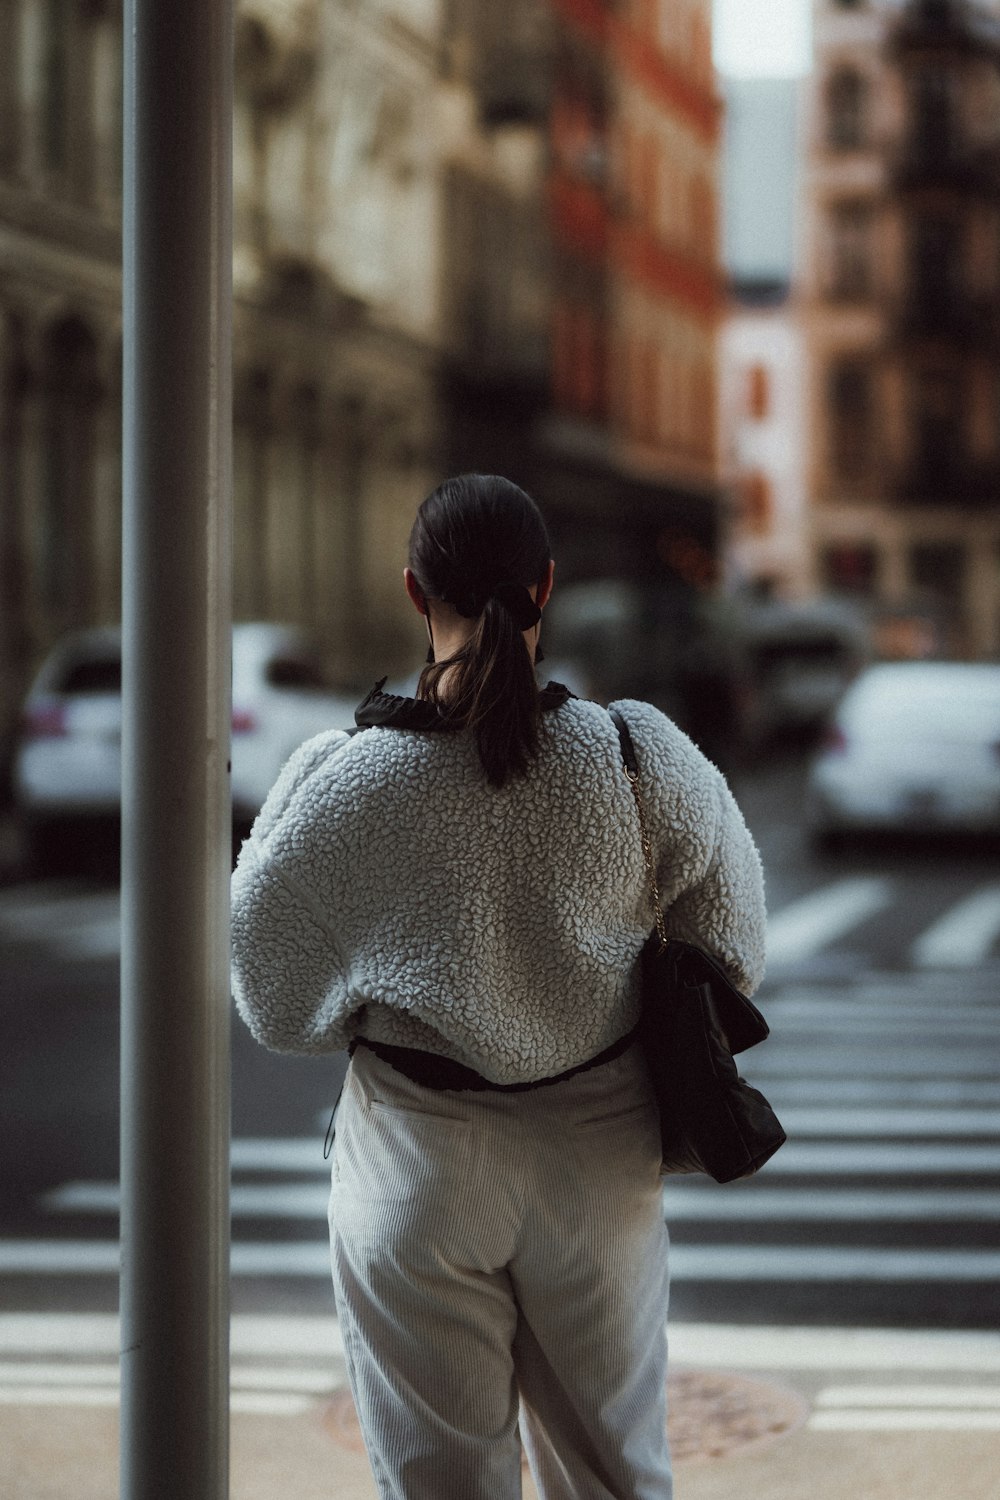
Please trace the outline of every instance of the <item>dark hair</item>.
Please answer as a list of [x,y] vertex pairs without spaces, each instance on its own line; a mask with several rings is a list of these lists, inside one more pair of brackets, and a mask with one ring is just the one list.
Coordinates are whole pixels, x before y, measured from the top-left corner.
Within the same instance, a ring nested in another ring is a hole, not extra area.
[[[436,704],[457,727],[471,727],[487,780],[498,788],[512,777],[524,774],[538,747],[540,715],[538,687],[523,634],[541,615],[527,590],[543,581],[550,558],[549,538],[543,518],[534,501],[520,487],[499,476],[467,474],[447,480],[427,497],[420,507],[409,540],[409,565],[425,598],[444,601],[478,625],[467,643],[451,657],[428,666],[421,675],[419,693]],[[447,698],[441,696],[441,679],[448,673]]]

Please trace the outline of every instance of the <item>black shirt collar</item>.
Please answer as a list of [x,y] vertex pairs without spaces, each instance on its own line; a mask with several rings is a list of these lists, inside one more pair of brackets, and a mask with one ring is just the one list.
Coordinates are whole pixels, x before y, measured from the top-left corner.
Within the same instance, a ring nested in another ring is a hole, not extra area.
[[[358,728],[387,727],[433,731],[455,729],[454,723],[431,701],[383,692],[387,678],[383,676],[355,711],[355,720]],[[550,681],[539,692],[540,709],[547,711],[558,707],[575,695],[561,683]]]

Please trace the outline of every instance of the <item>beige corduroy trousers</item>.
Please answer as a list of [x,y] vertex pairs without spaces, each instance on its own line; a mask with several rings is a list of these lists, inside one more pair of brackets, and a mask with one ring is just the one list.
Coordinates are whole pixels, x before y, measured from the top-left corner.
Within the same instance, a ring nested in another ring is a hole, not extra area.
[[665,1428],[667,1237],[662,1214],[657,1118],[644,1067],[635,1050],[571,1079],[522,1093],[434,1091],[412,1082],[363,1047],[352,1059],[337,1119],[330,1215],[334,1287],[354,1398],[381,1500],[516,1500],[521,1494],[521,1440],[542,1500],[670,1500],[672,1487]]

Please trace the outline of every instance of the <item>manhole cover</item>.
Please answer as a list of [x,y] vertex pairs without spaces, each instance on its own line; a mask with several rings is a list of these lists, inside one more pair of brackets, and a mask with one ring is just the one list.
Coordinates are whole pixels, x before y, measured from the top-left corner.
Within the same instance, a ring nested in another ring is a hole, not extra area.
[[765,1382],[721,1373],[682,1371],[671,1375],[667,1382],[668,1408],[668,1432],[674,1461],[721,1458],[780,1439],[803,1424],[810,1410],[808,1402],[795,1391]]
[[[726,1374],[683,1370],[668,1378],[668,1431],[673,1459],[678,1462],[721,1458],[778,1440],[804,1423],[810,1405],[796,1392],[761,1381]],[[327,1433],[339,1446],[353,1452],[364,1452],[364,1444],[350,1391],[338,1390],[323,1407],[321,1420]]]

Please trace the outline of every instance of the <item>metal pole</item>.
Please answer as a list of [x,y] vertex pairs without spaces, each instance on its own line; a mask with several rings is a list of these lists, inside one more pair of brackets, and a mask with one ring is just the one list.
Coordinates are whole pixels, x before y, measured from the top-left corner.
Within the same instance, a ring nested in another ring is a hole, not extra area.
[[228,1493],[228,1289],[229,997],[228,964],[230,608],[232,0],[125,0],[123,774],[121,1433],[121,1497],[128,1500],[219,1500]]

